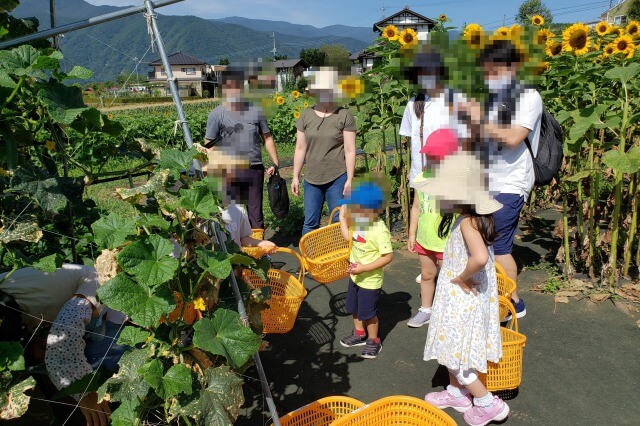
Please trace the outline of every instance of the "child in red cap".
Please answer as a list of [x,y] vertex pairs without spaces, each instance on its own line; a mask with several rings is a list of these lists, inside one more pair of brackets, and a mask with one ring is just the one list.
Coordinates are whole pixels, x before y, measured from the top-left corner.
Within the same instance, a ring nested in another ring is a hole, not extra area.
[[[409,232],[407,247],[411,253],[418,253],[421,271],[420,279],[421,295],[421,306],[418,311],[407,323],[408,327],[416,328],[421,327],[430,321],[437,272],[442,260],[447,236],[440,238],[438,234],[438,230],[442,217],[436,208],[435,200],[430,196],[420,191],[416,191],[410,214]],[[458,151],[459,143],[455,132],[447,128],[442,128],[431,133],[420,153],[426,155],[431,167],[415,178],[413,183],[418,183],[425,180],[445,157]]]

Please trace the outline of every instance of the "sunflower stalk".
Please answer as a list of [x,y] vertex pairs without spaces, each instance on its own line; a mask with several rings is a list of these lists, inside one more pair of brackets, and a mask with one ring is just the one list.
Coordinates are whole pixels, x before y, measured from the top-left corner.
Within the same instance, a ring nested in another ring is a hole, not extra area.
[[631,260],[632,251],[636,233],[637,231],[637,222],[639,198],[637,192],[638,192],[638,188],[640,172],[635,172],[632,177],[629,186],[629,190],[628,194],[631,199],[631,221],[625,245],[623,259],[623,276],[628,277]]
[[[619,170],[615,170],[614,210],[612,221],[611,247],[609,261],[609,285],[613,288],[616,284],[618,272],[617,265],[618,245],[620,226],[620,213],[621,209],[623,181],[624,173]],[[620,140],[618,148],[618,152],[625,153],[627,132],[626,131],[629,117],[629,95],[626,81],[622,81],[624,97],[621,101],[623,114],[619,134]]]

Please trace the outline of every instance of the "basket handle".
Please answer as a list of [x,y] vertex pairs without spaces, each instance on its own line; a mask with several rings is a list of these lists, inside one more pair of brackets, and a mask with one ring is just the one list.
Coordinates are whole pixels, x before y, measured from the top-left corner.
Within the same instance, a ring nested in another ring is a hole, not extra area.
[[337,213],[341,208],[341,206],[337,206],[331,211],[329,216],[329,220],[328,224],[330,225],[332,224],[332,220],[336,212]]
[[511,315],[511,320],[509,321],[509,325],[507,328],[511,329],[513,331],[518,332],[518,325],[516,313],[514,308],[513,305],[509,299],[503,296],[499,295],[498,297],[499,301],[499,304],[506,306],[509,311]]
[[290,254],[297,258],[298,262],[299,260],[300,267],[298,275],[298,280],[301,284],[303,282],[303,278],[305,275],[306,267],[306,263],[302,257],[295,251],[286,247],[278,247],[275,252],[280,252]]

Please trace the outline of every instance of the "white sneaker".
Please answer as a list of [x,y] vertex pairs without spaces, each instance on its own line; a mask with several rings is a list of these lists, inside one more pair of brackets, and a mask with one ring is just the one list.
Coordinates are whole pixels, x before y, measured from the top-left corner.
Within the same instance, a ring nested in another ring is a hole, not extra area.
[[418,275],[415,279],[416,283],[421,284],[421,275],[422,274]]
[[424,308],[420,308],[418,311],[407,323],[408,327],[417,328],[421,327],[426,324],[429,323],[431,315],[431,309],[425,312]]

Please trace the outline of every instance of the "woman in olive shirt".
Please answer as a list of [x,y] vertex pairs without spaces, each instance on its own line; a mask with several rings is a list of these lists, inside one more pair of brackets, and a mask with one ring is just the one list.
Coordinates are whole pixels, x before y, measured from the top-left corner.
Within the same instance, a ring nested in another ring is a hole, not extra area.
[[[355,167],[355,146],[356,130],[354,117],[348,109],[337,106],[335,100],[338,76],[337,71],[325,69],[315,72],[315,80],[308,88],[317,101],[316,105],[303,111],[297,122],[297,138],[294,156],[294,165],[292,185],[293,195],[299,196],[299,179],[302,166],[306,164],[304,176],[304,203],[305,217],[302,235],[318,228],[325,199],[331,212],[338,205],[338,201],[350,193],[351,185]],[[338,220],[336,214],[333,220]]]

